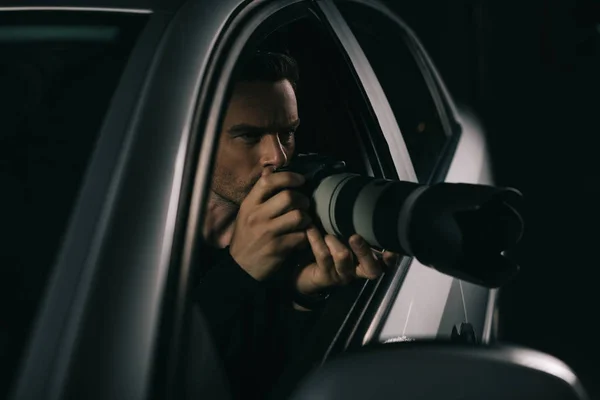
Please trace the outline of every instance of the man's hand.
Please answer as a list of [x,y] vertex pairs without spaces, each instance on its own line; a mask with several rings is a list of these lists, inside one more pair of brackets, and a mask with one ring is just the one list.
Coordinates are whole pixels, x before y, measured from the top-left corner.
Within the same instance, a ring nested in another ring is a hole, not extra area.
[[[310,226],[306,232],[313,253],[315,257],[315,261],[304,268],[298,276],[296,283],[296,289],[301,293],[308,295],[315,294],[334,286],[344,285],[356,278],[377,279],[383,272],[381,263],[377,260],[368,244],[363,238],[356,234],[349,239],[350,249],[342,243],[334,235],[326,235],[324,238],[316,227]],[[383,257],[384,263],[388,266],[393,266],[397,261],[399,255],[389,252],[384,252]],[[352,254],[356,255],[356,262]]]
[[230,253],[234,260],[249,274],[257,280],[263,280],[278,268],[292,251],[306,244],[306,227],[312,222],[306,211],[309,206],[309,199],[297,191],[286,189],[302,185],[306,179],[301,175],[289,172],[281,172],[267,175],[261,177],[241,204],[235,224],[230,246]]

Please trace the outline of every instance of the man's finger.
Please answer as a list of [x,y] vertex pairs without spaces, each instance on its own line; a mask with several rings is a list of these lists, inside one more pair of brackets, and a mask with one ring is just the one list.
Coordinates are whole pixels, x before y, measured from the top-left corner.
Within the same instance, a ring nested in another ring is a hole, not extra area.
[[256,204],[261,204],[278,192],[286,188],[292,188],[301,186],[305,182],[305,178],[299,174],[285,171],[287,172],[272,173],[261,177],[252,188],[245,200],[245,202]]
[[399,254],[388,251],[384,251],[382,257],[383,261],[388,267],[392,267],[396,266],[400,259],[400,255]]
[[366,258],[370,259],[374,259],[371,249],[369,245],[362,237],[357,234],[350,236],[349,243],[352,249],[355,254],[359,259]]
[[351,250],[343,244],[333,235],[328,235],[324,238],[333,259],[335,270],[339,278],[342,283],[348,283],[355,275],[355,264]]
[[307,240],[306,233],[303,229],[302,231],[294,232],[284,235],[281,239],[280,243],[281,249],[285,251],[301,249],[308,245]]
[[260,206],[261,210],[260,213],[264,215],[265,217],[270,219],[275,218],[288,212],[295,209],[306,210],[310,207],[310,200],[303,194],[296,190],[283,190],[266,201]]
[[307,237],[317,264],[321,267],[333,266],[333,260],[331,254],[327,245],[322,235],[316,226],[312,225],[306,230]]
[[290,211],[283,215],[276,218],[270,222],[268,226],[270,231],[275,234],[283,234],[297,231],[306,229],[312,222],[310,215],[306,212],[301,210],[296,209],[291,211]]
[[369,245],[363,238],[358,235],[353,235],[349,241],[351,247],[358,260],[359,265],[356,270],[356,276],[369,279],[374,279],[380,276],[382,272],[382,269],[379,263],[374,256]]

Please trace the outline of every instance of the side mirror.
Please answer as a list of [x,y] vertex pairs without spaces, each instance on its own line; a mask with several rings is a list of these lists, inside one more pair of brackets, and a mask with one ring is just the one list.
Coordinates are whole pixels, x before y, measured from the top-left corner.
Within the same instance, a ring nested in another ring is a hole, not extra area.
[[301,383],[292,400],[313,400],[392,399],[413,400],[453,399],[470,400],[540,399],[553,400],[588,400],[588,396],[574,372],[560,360],[547,354],[527,348],[506,345],[478,346],[441,342],[418,342],[387,344],[364,348],[354,353],[345,354],[327,363]]

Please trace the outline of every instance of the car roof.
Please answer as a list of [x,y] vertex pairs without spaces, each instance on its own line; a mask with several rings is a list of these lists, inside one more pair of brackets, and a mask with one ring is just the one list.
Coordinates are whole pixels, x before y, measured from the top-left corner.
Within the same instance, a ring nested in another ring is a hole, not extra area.
[[[155,12],[159,11],[168,12],[175,12],[179,7],[188,0],[49,0],[3,0],[0,6],[0,11],[14,10],[39,9],[67,8],[96,10],[103,9],[114,9],[135,11],[142,12]],[[232,11],[244,1],[242,0],[191,0],[195,2],[214,10],[215,7],[223,7],[228,8]]]

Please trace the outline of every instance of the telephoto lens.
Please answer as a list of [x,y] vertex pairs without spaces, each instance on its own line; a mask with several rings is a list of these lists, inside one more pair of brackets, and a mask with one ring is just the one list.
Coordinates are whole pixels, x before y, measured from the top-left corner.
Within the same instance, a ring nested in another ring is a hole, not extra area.
[[518,271],[518,265],[505,256],[505,251],[518,244],[523,232],[523,220],[519,211],[522,194],[513,188],[504,188],[487,185],[459,183],[440,183],[432,185],[424,185],[412,182],[381,179],[346,172],[345,163],[317,154],[302,154],[295,157],[290,165],[277,171],[292,171],[306,176],[306,183],[301,189],[311,200],[311,208],[317,222],[324,231],[345,240],[356,233],[363,237],[371,246],[414,257],[423,264],[455,277],[487,287],[498,287],[510,280]]

